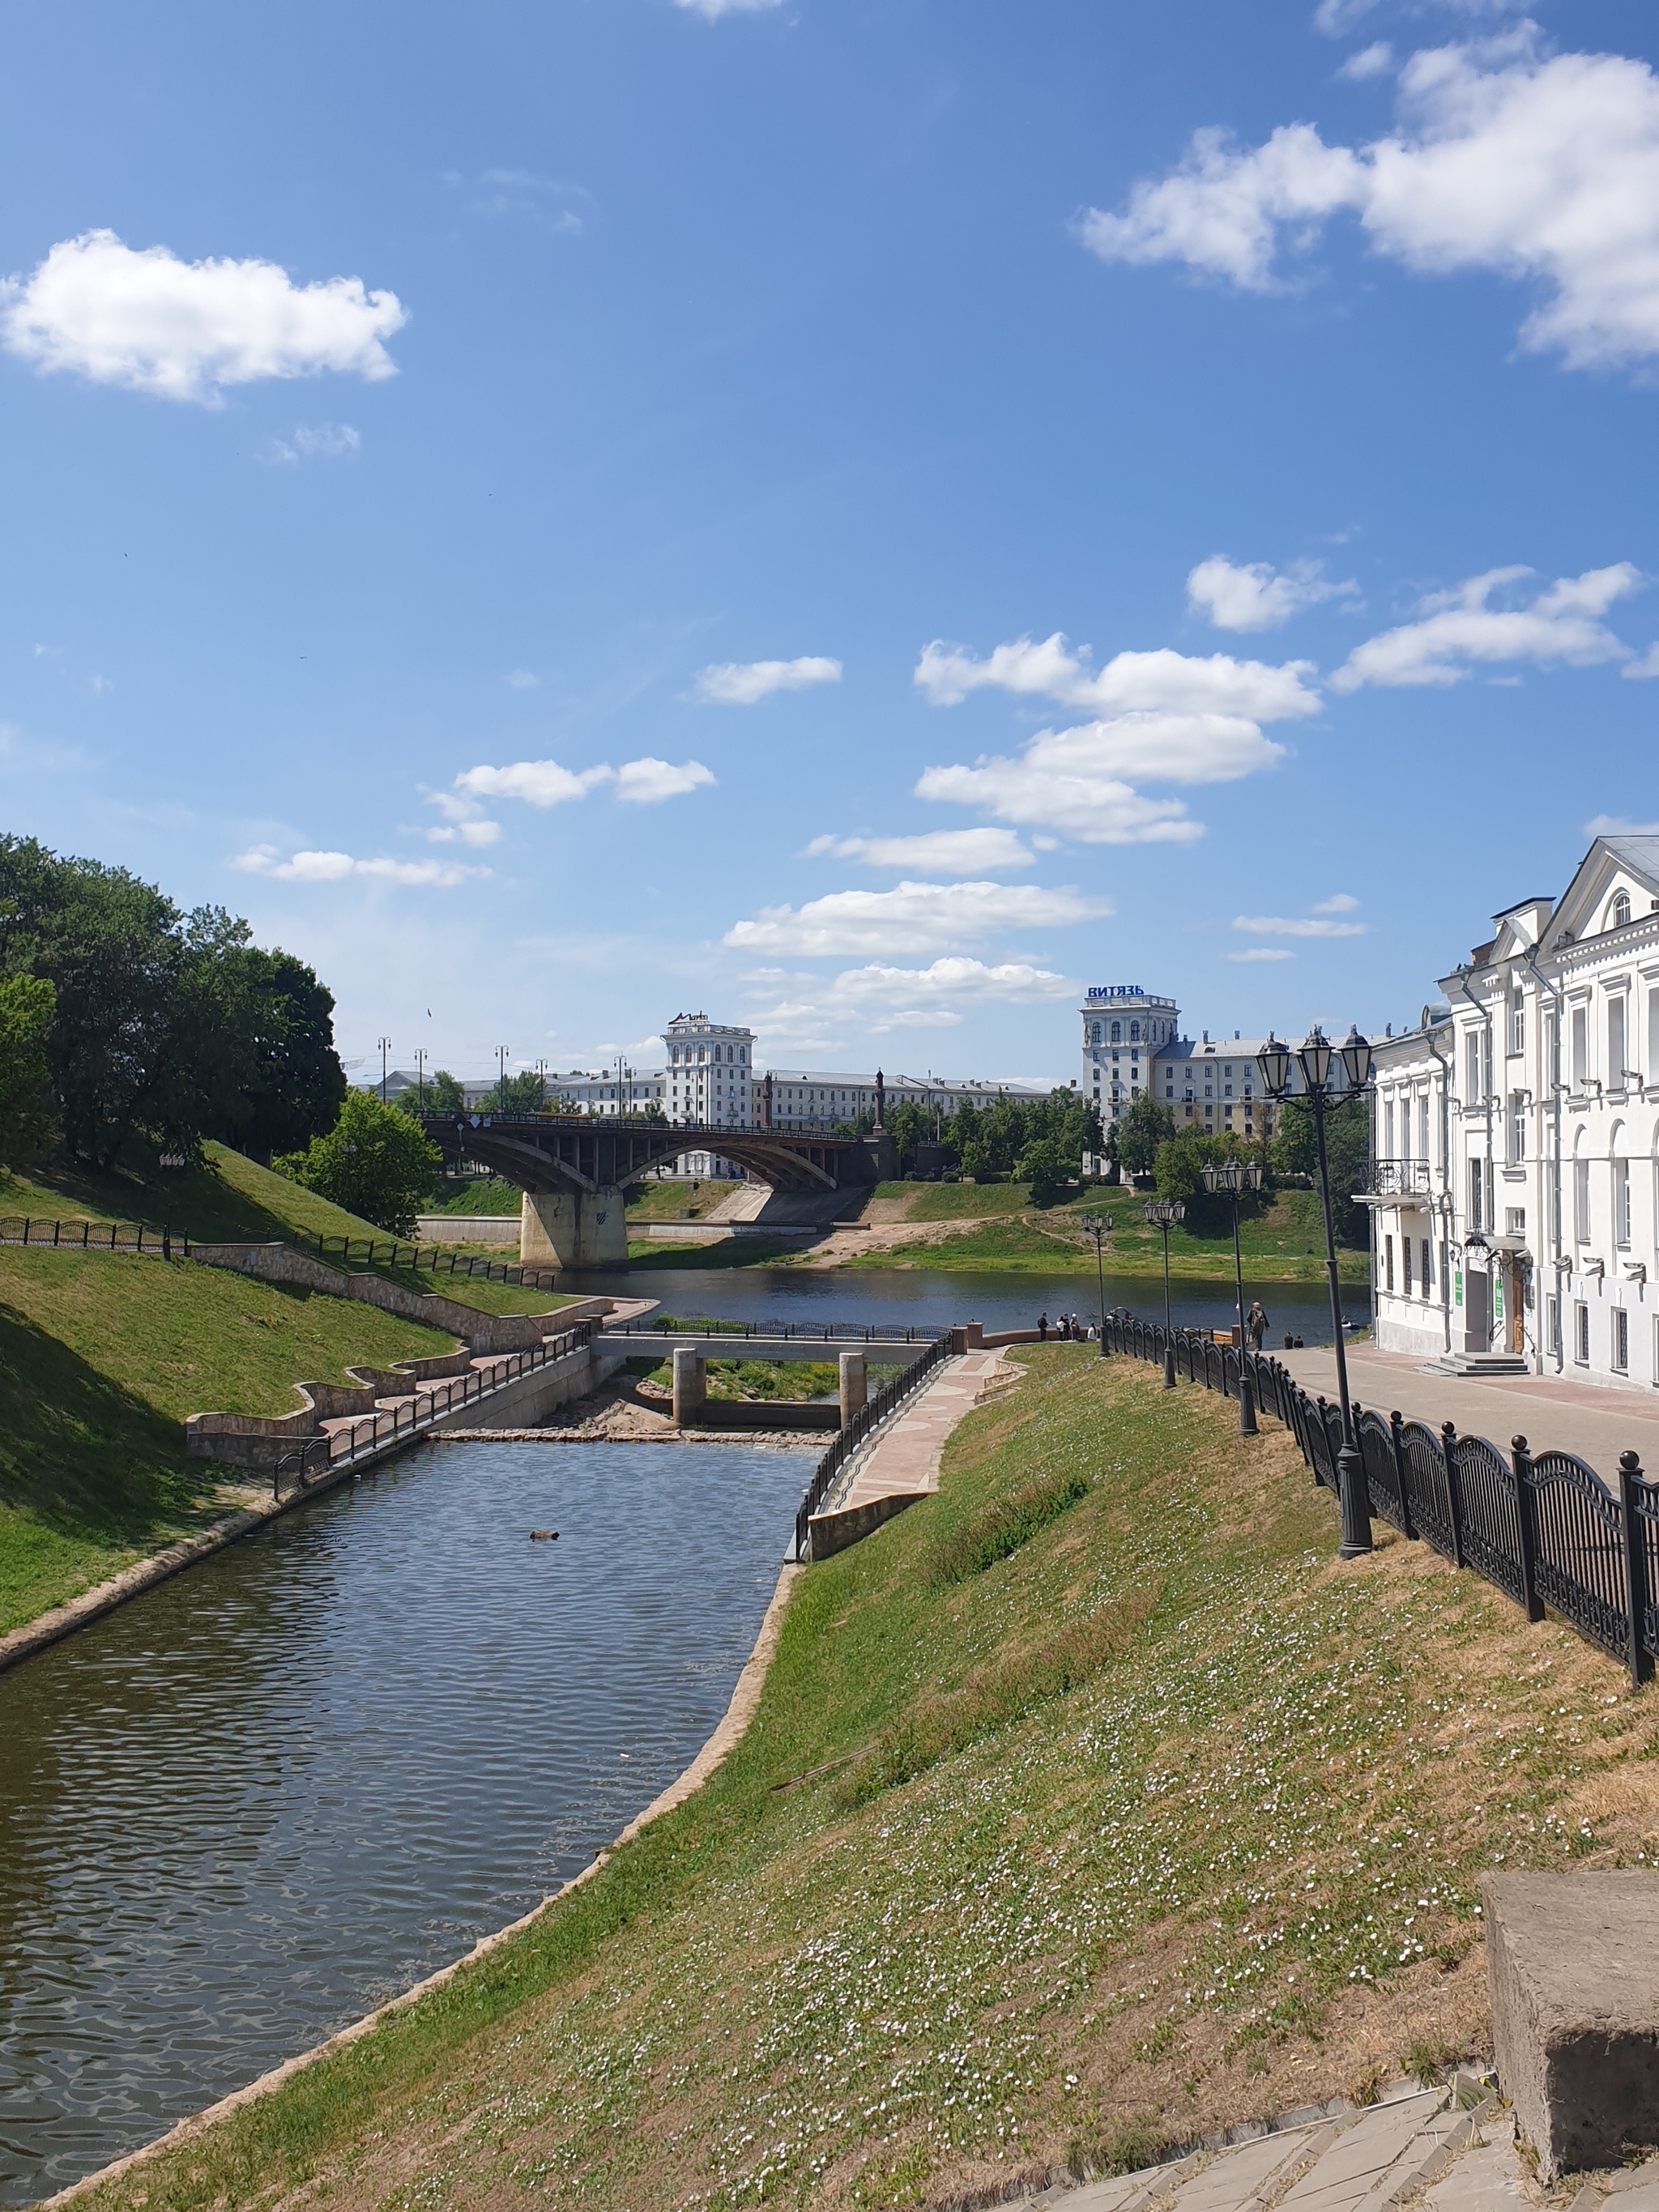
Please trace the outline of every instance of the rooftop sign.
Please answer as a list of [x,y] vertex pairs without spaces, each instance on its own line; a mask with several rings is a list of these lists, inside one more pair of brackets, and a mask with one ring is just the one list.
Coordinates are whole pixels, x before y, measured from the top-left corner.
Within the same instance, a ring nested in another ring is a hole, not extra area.
[[1113,986],[1089,987],[1086,996],[1090,1001],[1116,999],[1144,998],[1146,994],[1142,986],[1124,984]]

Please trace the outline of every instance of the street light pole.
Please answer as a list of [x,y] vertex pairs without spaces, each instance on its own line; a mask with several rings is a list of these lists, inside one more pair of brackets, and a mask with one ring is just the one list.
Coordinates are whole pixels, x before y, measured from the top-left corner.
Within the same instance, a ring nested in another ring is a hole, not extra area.
[[507,1087],[505,1070],[505,1063],[509,1050],[506,1046],[501,1045],[497,1048],[499,1076],[498,1080],[498,1100],[500,1110],[505,1114],[507,1102]]
[[383,1062],[381,1091],[383,1105],[387,1103],[387,1060],[391,1041],[383,1036],[377,1042],[381,1050]]
[[1103,1243],[1111,1228],[1109,1216],[1085,1215],[1080,1218],[1080,1225],[1085,1232],[1091,1237],[1096,1246],[1097,1267],[1097,1292],[1099,1313],[1099,1356],[1104,1359],[1108,1355],[1103,1297]]
[[1176,1386],[1173,1349],[1169,1247],[1170,1228],[1184,1218],[1185,1206],[1182,1201],[1155,1200],[1148,1201],[1143,1210],[1143,1217],[1150,1224],[1160,1226],[1163,1234],[1164,1258],[1164,1387],[1171,1390]]
[[424,1062],[428,1054],[426,1048],[419,1048],[416,1054],[417,1064],[417,1093],[422,1111],[425,1111],[424,1086]]
[[1235,1266],[1239,1359],[1239,1425],[1241,1436],[1258,1434],[1253,1381],[1245,1365],[1245,1331],[1239,1227],[1239,1199],[1244,1189],[1259,1190],[1263,1177],[1260,1164],[1237,1159],[1203,1164],[1200,1171],[1207,1189],[1213,1194],[1224,1190],[1231,1198]]
[[[1368,1486],[1354,1430],[1346,1369],[1345,1337],[1335,1251],[1325,1122],[1333,1060],[1339,1056],[1316,1025],[1294,1055],[1270,1036],[1258,1060],[1265,1086],[1278,1099],[1291,1095],[1291,1062],[1295,1058],[1313,1114],[1343,1442],[1337,1456],[1342,1528],[1340,1557],[1350,1559],[1364,1556],[1373,1549]],[[1372,1054],[1368,1043],[1352,1026],[1340,1051],[1347,1093],[1356,1096],[1371,1079]]]

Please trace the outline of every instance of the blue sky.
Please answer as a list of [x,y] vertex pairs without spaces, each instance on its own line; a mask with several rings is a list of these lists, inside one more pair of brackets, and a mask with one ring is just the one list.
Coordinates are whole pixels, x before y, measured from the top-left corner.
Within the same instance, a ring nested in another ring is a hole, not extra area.
[[985,0],[589,0],[135,11],[70,3],[3,14],[0,335],[0,773],[5,824],[239,909],[331,981],[347,1057],[451,1065],[596,1065],[690,1006],[754,1023],[763,1060],[984,1075],[1070,1073],[1079,986],[1129,980],[1175,993],[1195,1030],[1409,1019],[1499,906],[1564,885],[1595,821],[1658,819],[1659,82],[1651,10],[1353,0],[985,5]]

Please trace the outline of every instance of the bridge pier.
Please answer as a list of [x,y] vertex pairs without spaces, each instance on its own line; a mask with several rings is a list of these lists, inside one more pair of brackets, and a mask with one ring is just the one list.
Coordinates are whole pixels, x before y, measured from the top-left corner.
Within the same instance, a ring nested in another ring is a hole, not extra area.
[[707,1364],[704,1356],[694,1346],[676,1346],[672,1354],[672,1412],[675,1426],[692,1425],[701,1419],[707,1401]]
[[867,1357],[864,1352],[842,1352],[839,1356],[839,1390],[841,1425],[844,1428],[866,1405],[868,1395]]
[[525,1191],[521,1201],[520,1264],[550,1265],[562,1268],[624,1267],[628,1262],[624,1194],[617,1188],[601,1188],[594,1191]]

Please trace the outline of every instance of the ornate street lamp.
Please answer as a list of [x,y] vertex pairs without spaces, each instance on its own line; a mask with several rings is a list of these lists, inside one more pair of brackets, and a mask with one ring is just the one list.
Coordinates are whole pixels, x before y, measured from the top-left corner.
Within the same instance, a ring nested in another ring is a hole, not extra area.
[[1164,1251],[1164,1387],[1172,1389],[1176,1386],[1172,1339],[1169,1249],[1170,1228],[1184,1219],[1185,1205],[1178,1200],[1149,1200],[1143,1210],[1143,1217],[1148,1224],[1162,1228]]
[[1103,1299],[1103,1244],[1111,1230],[1110,1217],[1090,1214],[1080,1217],[1079,1224],[1085,1233],[1091,1238],[1096,1246],[1097,1267],[1097,1291],[1099,1311],[1099,1356],[1103,1358],[1108,1356]]
[[1334,1063],[1340,1061],[1344,1094],[1358,1094],[1371,1079],[1372,1055],[1369,1042],[1352,1026],[1347,1038],[1335,1049],[1316,1025],[1296,1053],[1270,1036],[1257,1060],[1264,1087],[1277,1101],[1293,1095],[1306,1095],[1313,1113],[1343,1439],[1337,1458],[1342,1526],[1341,1557],[1350,1559],[1372,1551],[1370,1502],[1362,1456],[1357,1446],[1347,1378],[1345,1338],[1336,1262],[1325,1126]]
[[1245,1355],[1246,1343],[1239,1231],[1239,1200],[1243,1192],[1259,1190],[1263,1179],[1261,1164],[1236,1158],[1202,1165],[1200,1172],[1207,1190],[1213,1195],[1225,1193],[1231,1199],[1235,1265],[1239,1359],[1239,1428],[1241,1435],[1257,1434],[1253,1379],[1248,1371]]

